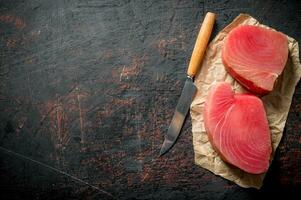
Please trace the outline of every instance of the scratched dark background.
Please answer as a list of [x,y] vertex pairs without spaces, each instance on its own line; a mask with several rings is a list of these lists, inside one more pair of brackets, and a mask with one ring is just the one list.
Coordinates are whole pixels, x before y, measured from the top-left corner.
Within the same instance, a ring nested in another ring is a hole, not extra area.
[[301,190],[301,85],[297,86],[286,125],[285,133],[261,190],[239,188],[235,184],[216,176],[194,164],[194,154],[192,145],[191,120],[187,120],[177,144],[165,157],[158,159],[157,156],[184,82],[186,69],[200,24],[206,11],[213,11],[218,15],[214,35],[237,16],[241,12],[249,13],[262,22],[279,30],[301,41],[301,1],[247,1],[233,0],[227,1],[155,0],[0,0],[0,175],[0,199],[109,199],[113,198],[120,199],[257,199],[263,196],[268,197],[272,194],[296,197]]

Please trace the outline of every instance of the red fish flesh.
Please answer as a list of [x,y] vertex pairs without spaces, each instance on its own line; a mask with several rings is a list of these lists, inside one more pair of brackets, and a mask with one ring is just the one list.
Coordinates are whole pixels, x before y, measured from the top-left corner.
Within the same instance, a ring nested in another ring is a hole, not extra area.
[[268,122],[262,101],[256,96],[249,94],[235,94],[232,89],[230,84],[225,82],[220,82],[213,86],[210,91],[205,103],[204,121],[207,134],[213,147],[219,154],[223,160],[249,173],[256,174],[264,173],[268,169],[271,152],[272,151],[270,133]]
[[233,29],[228,35],[225,40],[222,52],[222,61],[228,72],[239,82],[249,90],[257,94],[263,95],[268,93],[273,90],[274,84],[278,76],[282,73],[288,58],[288,42],[286,36],[279,32],[256,26],[244,25]]

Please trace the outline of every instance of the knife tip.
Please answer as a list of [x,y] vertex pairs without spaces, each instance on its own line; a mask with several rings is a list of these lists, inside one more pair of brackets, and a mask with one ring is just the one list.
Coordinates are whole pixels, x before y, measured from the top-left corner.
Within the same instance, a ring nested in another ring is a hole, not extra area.
[[166,152],[167,151],[163,148],[160,150],[159,157],[163,156]]

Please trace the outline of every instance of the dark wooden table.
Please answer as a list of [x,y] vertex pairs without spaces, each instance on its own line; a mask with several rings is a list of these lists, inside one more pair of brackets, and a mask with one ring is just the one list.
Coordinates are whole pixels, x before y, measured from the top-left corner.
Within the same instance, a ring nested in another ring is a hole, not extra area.
[[213,11],[218,15],[214,35],[229,23],[240,13],[249,13],[260,21],[301,41],[301,1],[248,1],[232,0],[228,1],[152,0],[0,0],[0,164],[0,199],[110,199],[114,197],[118,199],[257,199],[263,196],[268,197],[272,194],[290,196],[301,193],[301,84],[297,86],[286,125],[284,135],[261,190],[242,188],[195,165],[190,118],[186,121],[182,134],[175,147],[164,158],[157,158],[165,134],[184,82],[186,69],[201,21],[206,11]]

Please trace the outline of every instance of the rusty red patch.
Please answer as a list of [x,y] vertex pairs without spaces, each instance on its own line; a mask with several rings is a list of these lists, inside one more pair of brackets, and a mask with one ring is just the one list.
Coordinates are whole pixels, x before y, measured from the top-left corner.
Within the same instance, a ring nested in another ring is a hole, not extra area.
[[6,45],[8,48],[13,48],[17,46],[18,40],[15,38],[11,38],[7,40]]
[[12,24],[18,29],[19,29],[19,30],[24,28],[26,27],[26,23],[19,17],[11,15],[1,15],[0,17],[0,21],[5,23]]
[[124,65],[116,70],[116,69],[112,71],[112,75],[114,79],[119,78],[120,81],[129,79],[132,77],[139,75],[139,74],[141,71],[142,67],[144,64],[147,58],[145,55],[141,57],[134,57],[129,65]]
[[69,133],[69,129],[71,125],[74,121],[74,116],[77,116],[79,126],[81,135],[79,137],[81,138],[81,142],[85,142],[84,128],[85,130],[85,116],[87,109],[83,108],[82,104],[87,94],[80,91],[77,87],[65,96],[58,97],[56,100],[52,100],[48,101],[44,104],[42,106],[40,110],[42,117],[41,121],[44,121],[48,117],[51,128],[49,132],[51,133],[51,137],[55,144],[56,148],[60,149],[69,142],[70,137]]

